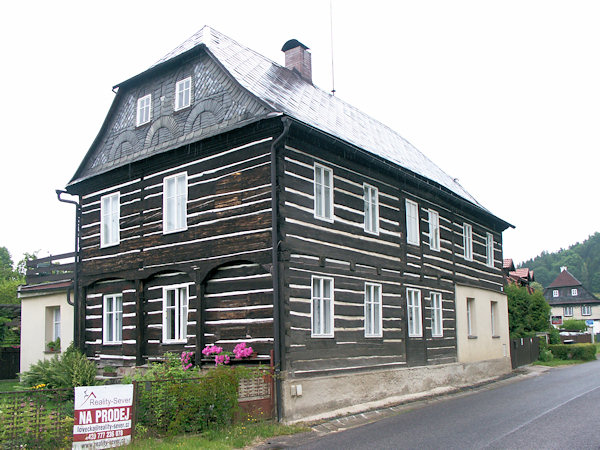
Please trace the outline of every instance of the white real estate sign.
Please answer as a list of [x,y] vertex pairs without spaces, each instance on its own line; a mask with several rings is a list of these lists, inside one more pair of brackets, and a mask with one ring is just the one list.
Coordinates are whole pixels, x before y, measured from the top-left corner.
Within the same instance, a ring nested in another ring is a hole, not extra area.
[[125,445],[131,442],[132,413],[133,397],[133,384],[126,385],[115,385],[75,387],[73,442],[73,448],[91,448],[98,449],[114,447]]

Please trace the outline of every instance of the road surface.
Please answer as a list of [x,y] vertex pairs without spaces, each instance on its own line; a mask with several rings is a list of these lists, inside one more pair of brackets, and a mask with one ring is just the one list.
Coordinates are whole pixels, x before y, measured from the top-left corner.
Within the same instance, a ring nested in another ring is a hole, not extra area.
[[600,360],[578,365],[553,369],[541,375],[507,384],[498,385],[469,395],[452,398],[414,409],[364,426],[328,435],[294,447],[300,449],[469,449],[600,449]]

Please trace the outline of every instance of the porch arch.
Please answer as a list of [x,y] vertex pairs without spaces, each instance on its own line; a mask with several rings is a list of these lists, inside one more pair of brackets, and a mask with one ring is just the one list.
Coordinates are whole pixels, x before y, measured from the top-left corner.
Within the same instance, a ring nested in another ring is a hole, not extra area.
[[196,352],[199,356],[206,345],[218,345],[229,351],[240,342],[246,342],[256,351],[258,359],[269,360],[270,351],[273,347],[273,285],[269,265],[263,265],[256,261],[242,259],[226,261],[211,268],[198,271],[197,278],[198,282],[197,287],[198,299],[196,339],[197,345]]

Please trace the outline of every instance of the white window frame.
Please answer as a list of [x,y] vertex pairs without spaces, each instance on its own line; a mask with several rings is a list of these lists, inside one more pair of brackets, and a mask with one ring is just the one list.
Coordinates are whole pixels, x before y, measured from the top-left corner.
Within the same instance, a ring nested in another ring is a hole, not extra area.
[[103,302],[103,344],[122,344],[123,316],[123,302],[122,293],[117,294],[112,294],[104,295]]
[[[187,230],[187,211],[188,185],[187,172],[183,172],[171,176],[165,177],[163,181],[163,234],[173,233]],[[169,188],[171,180],[174,180],[174,192],[170,192]]]
[[564,306],[563,309],[563,315],[566,317],[572,317],[573,315],[573,306]]
[[53,308],[52,315],[52,340],[55,341],[59,338],[61,337],[61,311],[60,306],[58,306]]
[[140,126],[145,124],[151,121],[152,115],[152,110],[151,106],[152,100],[152,96],[153,95],[149,94],[137,99],[137,105],[136,126]]
[[436,210],[429,209],[428,213],[429,217],[429,242],[430,250],[435,251],[440,251],[440,235],[439,218],[439,214]]
[[489,267],[493,268],[494,266],[494,239],[493,234],[488,232],[486,235],[486,265]]
[[407,296],[407,319],[408,333],[409,337],[422,337],[422,320],[421,297],[421,292],[419,289],[407,288],[406,292]]
[[[330,277],[326,277],[313,275],[311,278],[311,337],[318,338],[329,338],[334,337],[334,279]],[[329,291],[325,292],[326,285],[329,287]],[[318,292],[316,289],[318,286]]]
[[571,296],[576,296],[578,295],[578,291],[577,288],[572,288],[571,291]]
[[[180,284],[163,287],[163,312],[162,339],[163,343],[183,343],[187,342],[187,331],[189,300],[189,284]],[[169,292],[174,292],[173,305],[168,305],[168,298]],[[168,321],[173,314],[173,321],[174,327],[171,333],[167,333],[170,329]]]
[[473,256],[472,225],[465,223],[463,225],[463,239],[464,259],[468,261],[473,261]]
[[371,283],[367,282],[365,285],[364,310],[364,333],[365,337],[381,338],[383,336],[382,331],[382,288],[381,284]]
[[581,315],[584,316],[591,316],[592,314],[592,306],[590,305],[582,305],[581,308]]
[[475,320],[475,298],[466,298],[467,324],[467,333],[469,337],[476,337]]
[[[334,189],[333,174],[333,170],[320,164],[316,163],[314,165],[314,217],[323,220],[330,222],[334,222],[334,207],[333,203],[334,199],[333,193]],[[329,185],[324,181],[326,172],[329,176]]]
[[413,245],[420,245],[419,215],[419,208],[418,203],[408,199],[405,199],[406,213],[406,235],[407,243]]
[[378,189],[375,187],[365,183],[363,185],[364,213],[364,228],[365,232],[377,235],[379,234],[379,216]]
[[192,88],[191,77],[186,78],[176,82],[175,95],[175,101],[174,110],[177,111],[185,108],[191,105],[192,92]]
[[120,192],[115,192],[101,197],[100,220],[100,247],[103,248],[118,245],[120,242]]
[[559,290],[555,290],[557,289],[553,290],[553,298],[555,298],[559,297]]
[[432,337],[443,337],[443,303],[442,294],[438,292],[431,292],[431,329]]
[[498,325],[497,321],[498,319],[498,302],[496,301],[491,301],[490,304],[490,311],[491,327],[491,331],[492,337],[494,337],[498,336]]

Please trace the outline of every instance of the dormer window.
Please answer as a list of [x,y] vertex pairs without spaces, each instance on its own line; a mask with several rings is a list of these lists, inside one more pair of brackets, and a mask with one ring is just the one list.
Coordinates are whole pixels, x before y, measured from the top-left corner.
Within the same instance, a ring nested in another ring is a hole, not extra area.
[[555,298],[559,297],[559,291],[557,290],[553,290],[553,297]]
[[571,288],[571,294],[572,296],[576,296],[578,295],[578,291],[577,288],[573,288],[572,290]]
[[190,106],[191,102],[191,77],[189,77],[176,83],[175,102],[175,109],[176,111]]
[[149,122],[151,119],[151,94],[149,94],[137,100],[137,113],[136,126],[139,126]]

